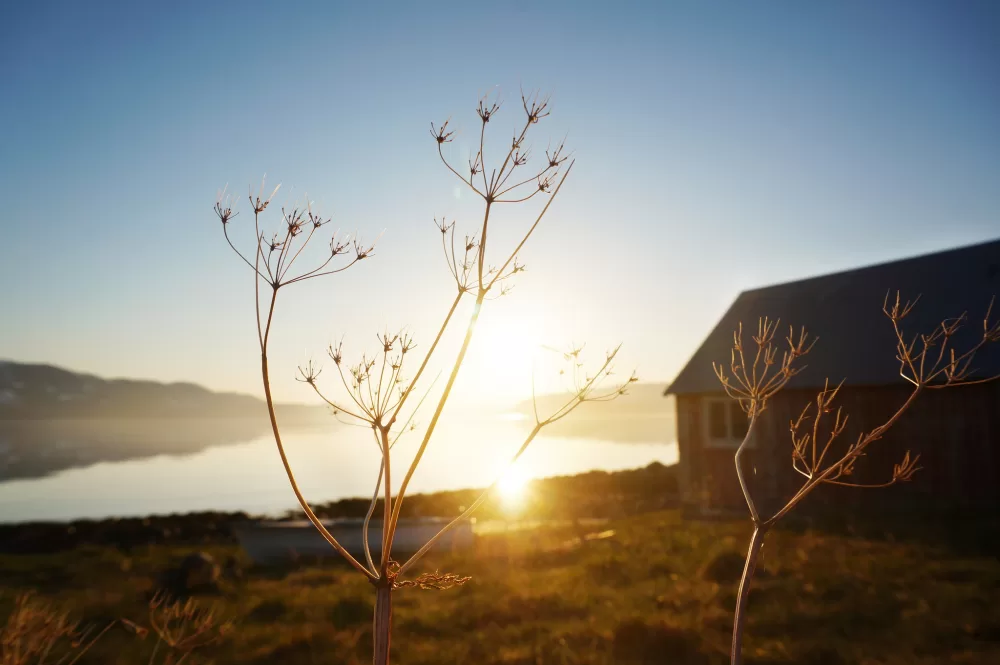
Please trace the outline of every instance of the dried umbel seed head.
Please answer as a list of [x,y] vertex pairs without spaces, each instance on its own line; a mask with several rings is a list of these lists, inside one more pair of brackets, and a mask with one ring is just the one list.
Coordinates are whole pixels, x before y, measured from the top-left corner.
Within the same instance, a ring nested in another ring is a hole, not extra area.
[[341,365],[342,361],[342,341],[338,342],[336,346],[331,345],[328,348],[328,354],[337,366]]
[[548,110],[548,98],[539,100],[538,93],[534,93],[527,98],[523,92],[521,96],[524,110],[527,116],[528,122],[533,124],[539,122],[541,118],[547,117],[550,113]]
[[330,248],[332,256],[336,256],[345,253],[350,244],[351,239],[348,237],[342,240],[338,239],[335,233],[330,242]]
[[255,212],[259,214],[259,213],[264,211],[273,199],[275,195],[281,187],[280,183],[276,186],[266,198],[261,198],[264,196],[266,175],[262,180],[260,188],[256,196],[254,196],[251,190],[249,198]]
[[893,480],[899,482],[909,482],[912,478],[914,474],[922,468],[918,466],[920,455],[911,457],[911,451],[906,451],[903,460],[899,463],[894,465],[893,470]]
[[317,379],[322,372],[321,368],[314,366],[313,360],[309,360],[305,367],[299,365],[298,369],[301,379],[297,378],[295,379],[299,381],[311,385],[315,385]]
[[937,388],[990,381],[997,377],[975,378],[976,369],[973,364],[975,357],[987,345],[1000,341],[1000,322],[991,322],[993,301],[992,297],[982,320],[983,333],[979,340],[963,349],[955,348],[955,336],[969,321],[965,312],[958,316],[944,319],[930,332],[910,336],[904,333],[901,323],[919,301],[919,296],[913,301],[901,302],[901,294],[897,292],[894,303],[890,304],[888,293],[882,310],[892,324],[896,338],[896,358],[900,365],[900,375],[914,386]]
[[288,226],[288,232],[291,237],[296,237],[302,230],[305,221],[304,216],[304,212],[297,209],[294,209],[291,213],[287,213],[283,207],[282,210],[282,214]]
[[394,346],[399,339],[399,334],[394,334],[390,335],[387,331],[383,334],[376,334],[377,338],[383,347],[383,352],[387,354],[391,352]]
[[563,155],[564,147],[564,142],[561,142],[553,152],[546,150],[546,160],[547,158],[549,168],[558,168],[568,157]]
[[329,217],[324,219],[319,215],[313,212],[310,205],[307,210],[307,214],[308,222],[312,223],[314,229],[318,229],[322,226],[329,223],[332,220]]
[[405,355],[409,351],[416,347],[413,336],[406,332],[401,332],[398,336],[400,343],[400,347],[401,353]]
[[445,218],[443,218],[439,221],[435,216],[434,222],[437,227],[443,235],[447,233],[454,228],[456,222],[447,223]]
[[373,255],[374,250],[374,246],[363,246],[355,240],[353,243],[357,260],[362,260],[368,258]]
[[234,216],[238,215],[238,212],[234,212],[232,208],[233,201],[231,196],[227,194],[228,183],[225,188],[217,193],[217,197],[214,209],[221,222],[226,225]]
[[734,333],[729,370],[732,376],[728,375],[721,364],[713,363],[713,369],[727,395],[737,400],[750,418],[754,418],[765,409],[771,396],[778,392],[802,368],[793,366],[793,362],[810,351],[812,344],[806,345],[808,337],[803,329],[796,344],[791,332],[786,340],[790,349],[784,352],[780,369],[772,371],[778,349],[773,341],[779,322],[762,318],[759,322],[757,335],[752,337],[757,347],[749,373],[744,354],[742,323]]
[[488,123],[491,118],[499,109],[501,105],[500,103],[495,103],[489,104],[486,97],[483,97],[479,102],[477,112],[483,123]]
[[448,143],[452,141],[453,132],[447,132],[447,127],[450,121],[450,120],[444,123],[440,128],[436,128],[433,122],[431,124],[431,134],[436,140],[438,144]]

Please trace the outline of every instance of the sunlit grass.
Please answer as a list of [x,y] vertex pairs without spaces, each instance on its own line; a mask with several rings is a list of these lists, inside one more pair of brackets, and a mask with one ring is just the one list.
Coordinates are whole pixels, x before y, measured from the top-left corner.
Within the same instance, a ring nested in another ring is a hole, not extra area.
[[[687,521],[671,510],[611,521],[597,530],[614,529],[614,537],[571,545],[582,532],[569,525],[478,537],[475,556],[436,551],[424,562],[426,570],[450,570],[474,578],[465,587],[442,591],[400,590],[394,605],[399,646],[392,658],[403,664],[577,663],[590,664],[661,662],[696,665],[727,662],[733,608],[748,524]],[[975,664],[1000,662],[1000,564],[981,537],[996,526],[983,525],[968,551],[942,546],[956,538],[905,539],[814,531],[776,530],[764,551],[759,584],[752,599],[747,646],[747,664],[832,665],[867,662],[889,665],[928,665],[944,662]],[[204,653],[219,665],[255,663],[370,663],[372,602],[369,584],[343,565],[305,562],[285,568],[248,569],[243,580],[223,581],[218,592],[198,599],[236,623],[222,644]],[[62,554],[0,557],[1,612],[6,612],[15,591],[31,587],[88,626],[120,617],[143,619],[153,578],[169,564],[193,549],[204,549],[220,560],[232,554],[249,564],[234,546],[216,545],[192,547],[142,547],[131,550],[84,548]],[[136,664],[151,645],[114,630],[103,637],[83,662],[116,665]]]

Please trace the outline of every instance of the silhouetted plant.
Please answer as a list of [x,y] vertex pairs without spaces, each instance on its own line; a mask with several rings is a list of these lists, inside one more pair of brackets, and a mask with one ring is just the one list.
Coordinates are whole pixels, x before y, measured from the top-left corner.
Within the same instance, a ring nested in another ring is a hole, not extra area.
[[[485,301],[509,294],[511,278],[525,270],[517,257],[544,217],[572,168],[563,143],[545,152],[545,160],[536,168],[528,167],[531,152],[526,142],[529,130],[550,114],[548,99],[522,93],[523,127],[513,138],[497,168],[486,169],[485,129],[502,104],[486,96],[478,104],[480,136],[477,153],[468,160],[468,176],[460,174],[446,159],[442,147],[454,139],[448,120],[438,127],[432,123],[430,132],[443,165],[483,202],[483,215],[477,231],[457,242],[455,221],[436,220],[448,268],[455,285],[455,296],[434,339],[409,380],[403,378],[415,348],[414,340],[404,332],[378,334],[379,350],[371,356],[363,355],[354,365],[346,362],[341,343],[328,348],[346,398],[341,400],[327,396],[319,386],[320,369],[311,362],[299,368],[300,376],[344,421],[370,428],[381,456],[380,472],[363,528],[365,562],[358,561],[326,529],[300,491],[285,453],[271,394],[268,363],[268,348],[276,298],[281,288],[308,279],[341,271],[372,255],[372,247],[332,237],[329,258],[317,268],[290,277],[290,269],[317,231],[328,221],[315,216],[308,203],[290,212],[281,210],[287,229],[267,240],[260,229],[259,216],[269,205],[275,192],[266,197],[264,187],[249,199],[254,212],[257,244],[252,262],[229,242],[254,273],[258,290],[262,282],[271,290],[264,316],[258,298],[257,321],[265,395],[274,435],[288,478],[306,516],[334,549],[377,588],[374,615],[374,663],[389,663],[393,589],[410,586],[426,589],[442,589],[465,583],[470,578],[453,574],[425,573],[406,579],[416,563],[450,530],[473,514],[501,479],[505,466],[473,503],[400,565],[390,557],[406,491],[434,433],[464,361]],[[414,409],[404,419],[404,411],[462,300],[468,296],[475,300],[459,350],[417,449],[394,497],[391,488],[393,465],[390,453],[402,433],[416,428],[412,422]],[[637,379],[633,375],[620,385],[602,391],[599,387],[611,373],[618,349],[610,350],[593,373],[584,372],[580,348],[570,348],[563,356],[572,366],[573,392],[562,407],[542,418],[535,403],[535,424],[507,465],[516,462],[544,427],[564,418],[585,401],[609,401],[625,393],[626,387]],[[529,202],[537,197],[546,201],[514,248],[500,252],[498,263],[490,263],[488,235],[493,207]],[[368,528],[381,492],[384,500],[381,557],[375,561],[368,543]],[[214,207],[229,241],[228,226],[235,214],[223,192]],[[333,269],[332,262],[343,254],[348,256],[345,264]]]
[[963,351],[955,350],[954,337],[967,321],[966,314],[945,320],[928,333],[918,333],[909,342],[901,324],[919,300],[902,302],[898,291],[895,300],[885,299],[883,311],[893,327],[896,339],[896,357],[900,364],[900,375],[913,387],[908,397],[884,423],[858,436],[857,440],[838,451],[835,445],[845,430],[848,417],[834,403],[843,382],[831,388],[828,380],[813,403],[807,403],[796,420],[791,422],[792,468],[805,478],[799,489],[780,509],[770,516],[761,516],[746,482],[741,462],[761,413],[768,407],[768,401],[805,367],[798,365],[819,339],[810,339],[804,328],[797,334],[792,327],[785,341],[787,346],[778,360],[779,344],[775,339],[779,323],[765,318],[759,321],[757,333],[752,338],[754,348],[751,361],[743,343],[742,325],[735,333],[729,368],[713,363],[713,368],[727,395],[737,400],[749,419],[748,430],[735,455],[737,475],[754,527],[738,593],[731,647],[731,664],[738,665],[742,660],[742,645],[749,591],[767,531],[820,484],[860,487],[885,487],[910,480],[919,469],[919,456],[907,451],[886,481],[873,484],[856,483],[848,480],[868,446],[882,438],[913,404],[922,391],[988,382],[1000,376],[975,377],[972,363],[977,353],[986,345],[1000,341],[1000,322],[991,323],[992,300],[984,316],[982,336]]

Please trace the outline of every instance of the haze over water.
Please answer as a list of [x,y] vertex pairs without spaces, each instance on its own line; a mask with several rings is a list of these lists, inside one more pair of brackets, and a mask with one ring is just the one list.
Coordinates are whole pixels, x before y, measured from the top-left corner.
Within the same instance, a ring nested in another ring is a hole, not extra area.
[[[0,482],[0,522],[139,516],[209,510],[278,514],[297,507],[270,434],[263,432],[244,441],[209,447],[197,453],[170,456],[160,455],[64,470],[42,478]],[[442,422],[411,484],[412,493],[487,486],[524,439],[528,428],[513,415],[485,420]],[[371,495],[378,472],[378,453],[367,429],[349,427],[289,429],[285,434],[289,458],[305,495],[314,503]],[[634,440],[627,443],[605,439],[539,435],[517,465],[517,474],[529,478],[641,467],[655,461],[668,465],[677,461],[677,450],[668,418],[656,419],[646,428],[648,441]],[[404,469],[419,442],[413,433],[403,437],[393,451],[395,468]],[[394,492],[401,479],[394,477]]]

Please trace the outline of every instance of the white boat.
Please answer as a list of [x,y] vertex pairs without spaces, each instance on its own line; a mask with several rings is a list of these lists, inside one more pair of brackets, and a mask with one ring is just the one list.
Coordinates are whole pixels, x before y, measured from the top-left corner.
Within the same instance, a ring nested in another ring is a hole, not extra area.
[[[272,563],[291,560],[302,556],[313,557],[337,556],[336,552],[308,520],[295,521],[260,521],[243,523],[234,527],[234,531],[241,545],[255,563]],[[420,548],[450,522],[448,518],[420,518],[400,519],[393,541],[393,555],[411,553]],[[323,524],[344,548],[362,562],[365,557],[363,539],[363,518],[341,518],[330,520],[323,520]],[[435,545],[435,550],[469,550],[474,544],[473,521],[467,520],[450,529]],[[381,551],[382,521],[369,523],[369,544],[373,558],[377,559]]]

